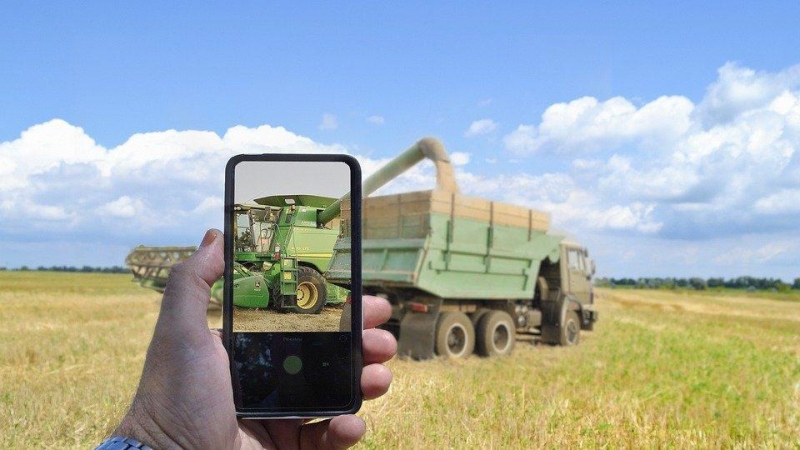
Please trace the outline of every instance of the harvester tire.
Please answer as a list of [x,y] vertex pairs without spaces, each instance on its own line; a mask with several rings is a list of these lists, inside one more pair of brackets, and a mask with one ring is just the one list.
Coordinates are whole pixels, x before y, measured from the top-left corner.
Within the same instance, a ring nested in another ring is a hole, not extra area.
[[475,343],[475,331],[471,321],[464,313],[456,312],[442,312],[439,318],[436,329],[436,334],[435,349],[437,355],[447,358],[463,358],[473,354]]
[[296,295],[296,305],[294,312],[302,314],[317,314],[321,312],[327,300],[327,289],[324,279],[321,274],[312,268],[304,266],[300,266],[298,270],[298,281]]
[[580,334],[581,324],[580,319],[576,311],[571,310],[566,312],[564,322],[560,328],[560,345],[565,346],[569,346],[578,345],[580,338]]
[[514,322],[512,318],[507,312],[499,310],[493,310],[483,315],[478,324],[476,332],[476,351],[480,356],[489,357],[507,355],[511,354],[513,350],[516,338],[516,330]]

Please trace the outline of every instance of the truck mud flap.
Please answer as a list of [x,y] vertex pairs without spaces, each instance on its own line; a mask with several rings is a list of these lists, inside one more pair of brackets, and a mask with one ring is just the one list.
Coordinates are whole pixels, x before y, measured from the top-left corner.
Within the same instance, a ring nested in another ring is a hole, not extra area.
[[402,319],[400,323],[400,329],[398,343],[398,356],[404,356],[419,360],[430,359],[434,357],[434,350],[436,326],[439,315],[441,300],[429,304],[429,309],[426,313],[411,312],[407,312]]
[[542,342],[550,344],[557,344],[560,340],[560,327],[562,319],[564,302],[560,301],[549,301],[542,301],[541,306],[542,316],[541,333],[540,337]]

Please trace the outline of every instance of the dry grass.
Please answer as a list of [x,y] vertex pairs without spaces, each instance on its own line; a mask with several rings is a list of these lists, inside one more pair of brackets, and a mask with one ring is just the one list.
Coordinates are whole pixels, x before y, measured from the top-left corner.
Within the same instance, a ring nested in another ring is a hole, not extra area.
[[600,291],[597,297],[601,318],[594,333],[583,333],[581,345],[570,349],[519,343],[512,358],[488,360],[473,357],[466,360],[417,362],[398,360],[390,364],[396,376],[390,395],[367,404],[364,413],[371,431],[365,443],[369,448],[544,448],[619,447],[628,448],[761,447],[790,448],[800,446],[800,303],[765,299],[649,291]]
[[326,307],[318,314],[307,314],[283,313],[270,309],[242,308],[234,307],[234,313],[233,317],[234,331],[268,332],[334,332],[339,331],[340,320],[342,313],[342,306],[334,307]]
[[0,369],[0,448],[88,447],[95,445],[114,427],[126,408],[138,381],[144,354],[158,311],[158,294],[143,290],[131,282],[128,275],[42,273],[0,273],[0,324],[0,359],[3,363]]
[[[595,332],[583,334],[581,346],[570,349],[531,345],[521,340],[511,358],[488,360],[474,357],[459,361],[391,361],[396,381],[386,397],[367,403],[362,413],[371,428],[363,446],[367,448],[545,448],[616,447],[635,448],[747,447],[800,448],[800,303],[755,297],[646,291],[602,290],[597,303],[602,315]],[[0,273],[0,362],[0,448],[91,447],[108,434],[125,410],[135,388],[158,308],[158,295],[135,286],[126,275],[32,273]],[[219,327],[218,313],[211,312],[208,323]]]

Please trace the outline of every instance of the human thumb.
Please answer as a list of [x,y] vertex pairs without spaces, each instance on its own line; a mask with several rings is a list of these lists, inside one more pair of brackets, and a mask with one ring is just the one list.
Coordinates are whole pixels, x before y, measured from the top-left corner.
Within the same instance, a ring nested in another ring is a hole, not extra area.
[[181,333],[196,331],[208,332],[206,313],[210,297],[210,287],[222,276],[224,267],[223,246],[223,234],[219,230],[211,229],[206,232],[199,247],[189,258],[174,266],[170,272],[169,278],[163,298],[159,318],[156,327],[157,331],[165,331],[162,327]]

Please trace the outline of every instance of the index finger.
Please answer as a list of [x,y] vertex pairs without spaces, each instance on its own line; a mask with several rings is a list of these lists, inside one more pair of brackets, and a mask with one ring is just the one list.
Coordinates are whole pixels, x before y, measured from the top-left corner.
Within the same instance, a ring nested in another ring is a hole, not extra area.
[[385,323],[391,316],[391,306],[388,301],[382,298],[366,295],[362,296],[363,303],[364,329],[374,328],[381,324]]

